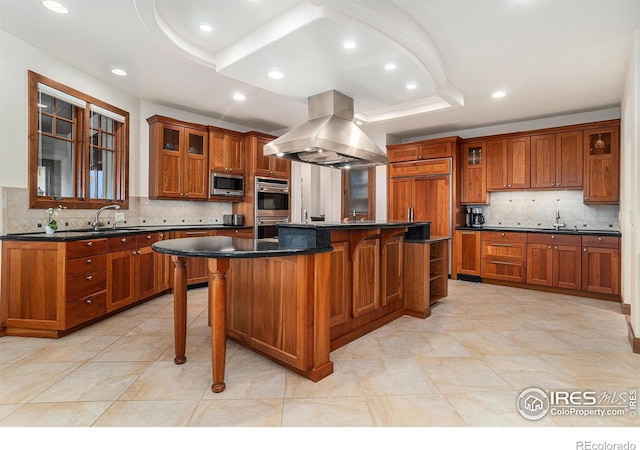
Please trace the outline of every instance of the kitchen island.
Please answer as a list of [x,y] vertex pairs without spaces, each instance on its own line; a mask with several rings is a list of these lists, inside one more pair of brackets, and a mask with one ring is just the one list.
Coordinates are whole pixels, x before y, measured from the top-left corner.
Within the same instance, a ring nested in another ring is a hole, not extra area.
[[154,250],[172,255],[174,263],[174,287],[176,354],[175,363],[180,364],[186,362],[186,285],[184,273],[184,261],[192,256],[209,258],[209,292],[212,350],[213,392],[224,391],[224,361],[226,337],[267,357],[313,381],[317,381],[334,372],[329,356],[331,351],[405,314],[423,318],[430,316],[430,304],[447,295],[448,258],[447,251],[447,238],[430,238],[429,223],[391,222],[352,222],[341,223],[280,224],[278,241],[206,237],[164,241],[153,245]]

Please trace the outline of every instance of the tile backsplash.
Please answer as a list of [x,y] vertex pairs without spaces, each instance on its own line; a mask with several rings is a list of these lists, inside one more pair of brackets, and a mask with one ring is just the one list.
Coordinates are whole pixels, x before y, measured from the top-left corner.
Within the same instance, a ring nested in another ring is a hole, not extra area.
[[491,204],[484,207],[485,225],[515,227],[551,228],[556,219],[556,210],[561,214],[559,222],[565,224],[566,228],[619,230],[619,205],[584,205],[581,190],[564,190],[562,191],[519,191],[491,192]]
[[[199,225],[222,224],[222,215],[232,213],[232,207],[230,203],[217,202],[152,200],[145,197],[130,197],[129,204],[129,209],[117,211],[124,213],[126,222],[118,225],[127,226],[152,225]],[[47,214],[46,209],[29,209],[29,200],[28,189],[12,188],[4,187],[3,192],[2,234],[44,231]],[[96,210],[66,209],[59,212],[57,219],[60,230],[88,228],[93,220]],[[116,211],[107,209],[100,216],[101,220],[109,226],[113,225]]]

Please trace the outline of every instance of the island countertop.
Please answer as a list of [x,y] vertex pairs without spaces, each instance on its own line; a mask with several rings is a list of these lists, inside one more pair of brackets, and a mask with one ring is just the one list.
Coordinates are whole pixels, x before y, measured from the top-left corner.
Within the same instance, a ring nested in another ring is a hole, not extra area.
[[298,245],[279,242],[274,239],[256,239],[236,238],[217,236],[210,236],[206,237],[195,237],[165,240],[152,244],[152,249],[158,252],[176,256],[215,258],[241,258],[274,257],[302,255],[329,252],[333,250],[328,241],[318,241],[313,245]]

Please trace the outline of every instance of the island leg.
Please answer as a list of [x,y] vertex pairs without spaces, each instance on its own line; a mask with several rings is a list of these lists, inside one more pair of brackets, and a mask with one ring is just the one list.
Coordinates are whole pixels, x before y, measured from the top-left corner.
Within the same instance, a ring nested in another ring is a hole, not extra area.
[[174,364],[184,364],[186,361],[186,335],[187,313],[187,290],[186,261],[184,257],[172,256],[172,260],[174,264],[174,328],[175,352]]
[[217,394],[225,390],[224,378],[225,372],[226,344],[226,274],[230,265],[229,259],[209,259],[208,265],[210,273],[209,278],[209,308],[211,320],[211,347],[213,380],[212,391]]

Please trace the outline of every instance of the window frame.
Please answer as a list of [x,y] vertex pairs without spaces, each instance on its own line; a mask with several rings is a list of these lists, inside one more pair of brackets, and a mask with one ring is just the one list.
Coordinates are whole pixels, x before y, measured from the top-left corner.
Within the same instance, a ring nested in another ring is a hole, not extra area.
[[[61,205],[70,209],[96,209],[109,204],[116,204],[124,209],[128,209],[129,199],[128,191],[129,179],[128,173],[129,167],[129,144],[130,118],[128,112],[55,81],[32,71],[28,71],[28,130],[29,172],[28,177],[29,199],[29,208],[44,209]],[[74,123],[75,143],[73,152],[75,184],[73,197],[55,197],[38,195],[37,188],[37,181],[39,146],[39,119],[38,115],[39,83],[47,86],[82,100],[87,104],[85,109],[75,107]],[[124,123],[118,125],[114,137],[117,141],[114,157],[114,199],[108,199],[88,198],[90,191],[89,165],[90,161],[90,139],[89,135],[90,125],[90,104],[124,117]]]

